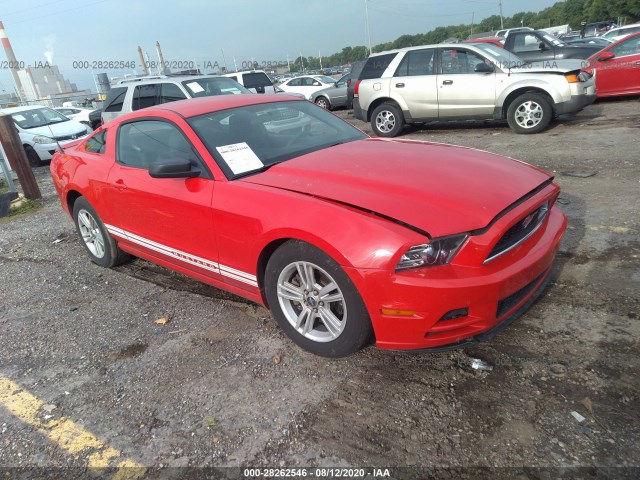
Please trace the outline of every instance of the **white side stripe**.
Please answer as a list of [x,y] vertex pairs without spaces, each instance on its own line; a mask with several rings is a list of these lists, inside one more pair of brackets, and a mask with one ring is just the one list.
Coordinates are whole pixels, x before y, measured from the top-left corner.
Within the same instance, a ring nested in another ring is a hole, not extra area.
[[112,225],[104,224],[110,234],[122,238],[151,250],[176,259],[199,267],[246,284],[256,287],[258,287],[256,276],[227,266],[221,265],[216,262],[181,251],[153,241],[126,231]]

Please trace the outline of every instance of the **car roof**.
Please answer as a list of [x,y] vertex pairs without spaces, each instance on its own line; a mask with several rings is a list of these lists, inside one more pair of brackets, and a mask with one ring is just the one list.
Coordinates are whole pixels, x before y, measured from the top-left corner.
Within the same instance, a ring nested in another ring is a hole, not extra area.
[[636,28],[640,26],[640,23],[633,23],[635,24],[624,25],[626,26],[616,27],[611,29],[605,34],[609,34],[611,32],[616,32],[624,30],[631,28]]
[[[159,111],[168,111],[173,112],[183,117],[188,118],[216,111],[252,105],[277,102],[296,101],[308,101],[304,99],[283,94],[242,94],[240,95],[223,95],[193,98],[158,105],[139,110],[132,113],[136,117],[150,115]],[[131,114],[125,114],[117,119],[131,118]]]
[[206,78],[215,78],[218,76],[208,75],[181,75],[177,76],[157,76],[152,78],[140,77],[135,77],[124,79],[119,80],[115,87],[131,85],[135,85],[152,83],[169,82],[176,82],[180,83],[184,81],[195,80]]
[[[371,54],[369,58],[387,54],[398,53],[427,48],[456,48],[454,49],[466,48],[470,46],[473,47],[473,43],[461,42],[459,43],[449,43],[431,44],[415,46],[407,47],[379,52]],[[486,42],[477,42],[480,43],[488,43]]]
[[44,105],[30,105],[28,106],[23,106],[13,107],[2,109],[0,111],[3,113],[9,114],[17,112],[31,110],[39,108],[50,108]]

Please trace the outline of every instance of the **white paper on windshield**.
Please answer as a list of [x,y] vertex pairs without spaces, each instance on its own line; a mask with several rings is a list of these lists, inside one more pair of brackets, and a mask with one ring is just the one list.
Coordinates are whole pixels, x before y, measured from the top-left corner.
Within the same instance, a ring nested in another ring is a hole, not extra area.
[[13,117],[16,121],[23,121],[27,119],[22,115],[18,114],[14,114]]
[[245,141],[240,143],[216,147],[217,150],[232,171],[234,175],[240,174],[262,168],[264,165]]
[[186,86],[190,88],[190,90],[194,93],[200,93],[204,91],[204,89],[199,83],[195,82],[191,82],[186,84]]

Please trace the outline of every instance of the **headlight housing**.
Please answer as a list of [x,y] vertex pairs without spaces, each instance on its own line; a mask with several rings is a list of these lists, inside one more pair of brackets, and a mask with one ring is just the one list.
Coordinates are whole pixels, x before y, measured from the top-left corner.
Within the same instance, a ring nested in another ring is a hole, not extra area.
[[396,271],[433,266],[444,265],[450,263],[469,236],[467,233],[458,235],[433,239],[429,244],[423,244],[412,247],[403,254],[396,267]]
[[37,135],[32,138],[32,139],[34,143],[43,144],[50,144],[55,143],[55,139],[45,136]]

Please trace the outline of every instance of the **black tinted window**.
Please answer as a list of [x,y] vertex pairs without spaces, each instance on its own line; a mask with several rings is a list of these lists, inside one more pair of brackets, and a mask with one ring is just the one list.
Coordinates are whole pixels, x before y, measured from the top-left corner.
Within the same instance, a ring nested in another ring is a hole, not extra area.
[[426,49],[424,50],[415,50],[407,52],[407,53],[401,62],[396,72],[395,76],[411,76],[430,75],[434,73],[434,67],[435,49]]
[[148,120],[126,123],[120,127],[117,139],[118,162],[127,166],[148,169],[154,161],[173,158],[196,159],[190,144],[175,125],[164,121]]
[[267,86],[273,85],[269,78],[265,73],[261,72],[253,72],[251,73],[245,73],[242,75],[243,79],[243,85],[247,88],[253,88]]
[[106,136],[107,130],[104,130],[94,135],[87,140],[85,149],[90,152],[97,153],[104,153],[105,149],[106,141]]
[[172,83],[162,83],[160,87],[161,88],[160,99],[160,103],[166,103],[180,100],[188,98],[177,85]]
[[133,97],[132,106],[132,110],[136,110],[156,105],[158,102],[157,98],[158,94],[159,85],[155,84],[149,85],[139,85],[135,87]]
[[374,57],[370,57],[366,62],[360,74],[359,79],[371,79],[380,78],[391,62],[395,57],[398,53],[392,53],[390,54],[378,55]]
[[107,96],[103,109],[104,112],[120,112],[122,108],[127,89],[126,87],[115,87],[111,88]]

